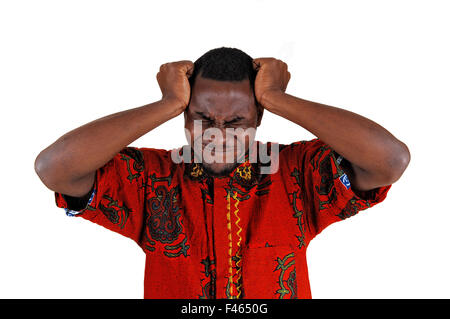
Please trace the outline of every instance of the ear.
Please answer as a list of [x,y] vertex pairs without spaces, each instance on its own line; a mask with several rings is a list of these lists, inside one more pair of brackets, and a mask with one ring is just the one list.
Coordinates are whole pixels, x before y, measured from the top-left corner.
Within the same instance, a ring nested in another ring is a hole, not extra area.
[[257,122],[256,127],[259,127],[261,123],[262,117],[264,112],[264,108],[258,103],[257,104]]

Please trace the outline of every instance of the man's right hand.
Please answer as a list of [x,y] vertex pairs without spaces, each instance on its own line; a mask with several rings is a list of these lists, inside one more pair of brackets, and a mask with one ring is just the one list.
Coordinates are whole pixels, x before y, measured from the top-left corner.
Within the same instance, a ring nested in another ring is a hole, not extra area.
[[35,170],[42,181],[48,188],[57,192],[74,197],[87,196],[94,183],[96,170],[104,165],[109,161],[121,150],[137,139],[163,123],[182,113],[190,102],[190,87],[188,78],[193,72],[194,64],[190,61],[179,61],[162,65],[157,77],[163,95],[162,99],[153,103],[105,116],[81,126],[65,134],[52,144],[39,153],[35,161]]
[[193,62],[186,60],[167,63],[161,65],[160,70],[157,74],[157,80],[162,92],[162,99],[175,102],[175,105],[180,106],[180,113],[184,111],[188,105],[190,100],[190,86],[188,78],[192,75],[194,68]]

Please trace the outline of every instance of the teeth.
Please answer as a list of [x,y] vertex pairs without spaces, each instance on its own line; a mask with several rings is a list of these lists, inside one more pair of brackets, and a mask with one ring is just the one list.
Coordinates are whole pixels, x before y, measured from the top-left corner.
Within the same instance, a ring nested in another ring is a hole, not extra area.
[[221,148],[209,147],[205,147],[205,150],[213,150],[217,152],[225,152],[235,150],[232,148]]

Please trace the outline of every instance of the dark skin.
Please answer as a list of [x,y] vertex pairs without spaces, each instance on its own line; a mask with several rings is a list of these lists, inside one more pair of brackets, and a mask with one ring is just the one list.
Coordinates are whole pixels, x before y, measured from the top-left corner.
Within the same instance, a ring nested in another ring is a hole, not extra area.
[[[162,93],[161,100],[144,106],[112,114],[86,124],[65,134],[39,154],[35,162],[35,170],[42,181],[49,189],[75,197],[86,196],[93,184],[96,170],[104,165],[122,149],[143,135],[165,122],[185,112],[185,127],[191,131],[194,119],[207,121],[208,125],[223,129],[227,127],[242,128],[259,126],[262,115],[254,101],[255,96],[259,106],[300,125],[328,144],[348,161],[348,165],[344,168],[355,191],[362,191],[393,183],[401,177],[409,162],[410,157],[408,148],[385,129],[372,121],[352,112],[338,108],[304,100],[285,93],[290,76],[285,63],[273,58],[254,59],[254,68],[258,70],[253,93],[248,80],[237,82],[223,82],[197,77],[191,100],[188,78],[193,70],[193,62],[185,60],[163,64],[156,76]],[[237,163],[225,164],[213,163],[206,168],[216,175],[222,175],[230,171]],[[249,140],[246,138],[239,141],[248,147]]]
[[[184,113],[185,123],[185,127],[190,133],[191,138],[189,142],[192,147],[194,136],[194,120],[201,121],[202,129],[202,135],[206,129],[213,127],[220,129],[224,138],[218,142],[219,145],[229,143],[230,139],[234,139],[233,145],[235,146],[230,152],[236,160],[238,157],[238,146],[247,151],[252,140],[248,136],[243,136],[239,134],[227,138],[226,129],[243,128],[256,128],[260,125],[263,109],[255,103],[255,98],[248,79],[239,82],[219,81],[208,79],[198,75],[192,92],[192,97],[188,108]],[[232,163],[226,163],[226,151],[222,155],[222,163],[208,163],[203,160],[203,165],[208,172],[214,176],[221,176],[229,173],[238,164],[237,160]],[[206,145],[214,141],[210,138],[204,138],[203,140],[201,135],[197,137],[202,145],[202,152]],[[203,159],[201,153],[196,156]]]
[[39,153],[35,161],[35,170],[42,182],[51,190],[74,197],[82,197],[88,194],[94,182],[96,170],[103,166],[121,150],[140,137],[167,121],[183,113],[189,103],[190,89],[188,78],[192,71],[194,64],[190,61],[184,60],[161,65],[156,77],[162,93],[162,98],[154,103],[112,114],[95,120],[77,128],[65,134]]
[[347,160],[343,168],[349,178],[353,191],[367,191],[378,187],[392,184],[400,178],[410,161],[410,153],[407,146],[396,138],[382,126],[358,114],[339,108],[309,101],[284,93],[290,78],[287,64],[280,60],[272,58],[260,58],[254,60],[254,68],[258,71],[255,83],[255,94],[258,101],[264,108],[301,126],[322,140]]
[[[255,93],[251,91],[249,81],[245,80],[237,83],[216,81],[197,77],[190,107],[185,113],[185,127],[190,130],[192,135],[193,119],[203,120],[217,127],[226,126],[225,120],[237,117],[243,118],[231,127],[235,126],[256,128],[261,123],[262,113],[257,112],[257,107],[254,102],[254,95],[262,107],[303,127],[322,140],[346,159],[341,166],[348,176],[353,190],[357,192],[370,190],[378,187],[392,184],[400,178],[410,161],[410,154],[407,146],[378,124],[358,114],[342,109],[301,99],[285,93],[286,88],[290,78],[290,74],[287,69],[287,64],[280,60],[272,58],[260,58],[254,60],[254,68],[258,71],[255,83]],[[207,168],[215,175],[225,174],[233,168],[234,164],[209,164]]]

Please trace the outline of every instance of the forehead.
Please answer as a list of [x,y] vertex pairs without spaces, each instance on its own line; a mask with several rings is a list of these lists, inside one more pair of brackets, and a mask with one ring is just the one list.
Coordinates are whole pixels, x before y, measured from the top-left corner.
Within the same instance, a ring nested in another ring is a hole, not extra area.
[[206,79],[199,76],[196,79],[192,93],[189,109],[194,112],[200,111],[211,114],[222,113],[247,113],[252,112],[255,107],[254,100],[254,95],[248,79],[239,82],[223,81],[219,81],[210,79]]

